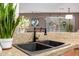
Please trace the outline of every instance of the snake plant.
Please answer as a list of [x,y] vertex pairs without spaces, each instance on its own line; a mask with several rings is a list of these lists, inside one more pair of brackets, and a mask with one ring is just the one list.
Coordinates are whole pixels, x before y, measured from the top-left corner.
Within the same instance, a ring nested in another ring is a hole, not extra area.
[[14,32],[16,28],[20,21],[20,17],[17,17],[16,19],[16,9],[17,5],[13,6],[15,5],[12,3],[8,3],[6,6],[4,3],[0,3],[0,38],[12,38]]

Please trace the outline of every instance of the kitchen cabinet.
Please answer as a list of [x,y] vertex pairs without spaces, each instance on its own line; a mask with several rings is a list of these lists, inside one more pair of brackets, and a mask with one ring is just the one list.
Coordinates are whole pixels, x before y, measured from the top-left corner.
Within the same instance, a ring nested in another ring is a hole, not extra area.
[[74,48],[76,49],[72,49],[65,53],[64,56],[79,56],[79,48]]

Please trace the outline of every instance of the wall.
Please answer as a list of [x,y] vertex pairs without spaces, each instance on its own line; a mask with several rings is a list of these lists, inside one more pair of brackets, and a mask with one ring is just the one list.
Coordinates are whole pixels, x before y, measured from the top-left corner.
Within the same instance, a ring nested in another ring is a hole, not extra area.
[[36,13],[37,11],[37,13],[44,12],[68,12],[68,8],[70,8],[70,11],[73,12],[79,12],[79,3],[20,3],[20,7],[19,5],[20,11],[19,9],[20,13],[32,13],[32,12]]

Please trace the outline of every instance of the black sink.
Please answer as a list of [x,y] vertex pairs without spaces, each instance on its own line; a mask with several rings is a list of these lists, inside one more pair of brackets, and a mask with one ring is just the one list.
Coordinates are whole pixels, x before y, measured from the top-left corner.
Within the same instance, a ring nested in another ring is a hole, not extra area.
[[54,41],[48,40],[43,41],[33,42],[22,44],[16,44],[13,46],[19,49],[29,55],[32,55],[36,52],[34,51],[39,51],[51,48],[53,50],[54,49],[58,49],[58,48],[66,46],[65,43],[61,42]]
[[65,43],[55,41],[47,40],[43,41],[41,41],[39,42],[47,45],[49,45],[55,47],[59,46],[64,44]]
[[20,49],[31,51],[32,52],[42,50],[47,49],[52,47],[48,46],[38,43],[34,42],[26,44],[18,44],[14,46],[20,48],[22,48]]

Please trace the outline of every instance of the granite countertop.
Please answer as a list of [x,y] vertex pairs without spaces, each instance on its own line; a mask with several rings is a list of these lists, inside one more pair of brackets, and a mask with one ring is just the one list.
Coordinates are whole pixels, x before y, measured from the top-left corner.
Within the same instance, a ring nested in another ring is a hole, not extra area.
[[[64,47],[53,50],[52,49],[46,50],[43,51],[43,50],[35,53],[31,55],[34,56],[58,56],[62,55],[68,51],[74,48],[75,48],[79,47],[78,44],[70,44]],[[1,54],[0,55],[1,56],[28,56],[30,55],[26,54],[23,52],[14,47],[10,48],[12,49],[7,50],[3,50]]]
[[14,47],[12,47],[12,48],[7,50],[3,50],[0,54],[0,56],[29,56],[26,54]]
[[[49,39],[54,41],[60,41],[60,42],[63,42],[70,45],[69,45],[63,47],[62,48],[59,48],[54,50],[50,49],[49,50],[40,51],[35,53],[35,54],[33,54],[33,56],[39,55],[38,56],[58,56],[61,55],[62,56],[65,53],[74,48],[79,48],[79,39],[78,38],[79,38],[79,35],[78,34],[76,34],[77,36],[75,36],[73,33],[72,34],[70,34],[71,36],[74,35],[75,37],[71,37],[71,39],[70,38],[69,39],[60,39],[58,38],[58,39],[54,39],[53,37],[52,39]],[[12,49],[9,49],[9,50],[3,50],[2,53],[0,53],[0,56],[28,56],[28,54],[26,54],[23,52],[14,47],[12,47]],[[54,34],[53,36],[55,36]],[[51,35],[51,34],[50,35]],[[59,34],[60,35],[60,34]],[[66,35],[65,35],[66,36]],[[20,37],[21,37],[21,36]],[[56,37],[57,37],[57,36]],[[22,37],[23,38],[23,37]],[[25,37],[24,37],[25,38]],[[67,38],[68,38],[68,37]],[[77,37],[78,37],[78,38]],[[17,38],[16,38],[17,39]],[[43,39],[42,39],[43,40]],[[20,41],[20,40],[19,41]],[[25,40],[24,40],[25,41]],[[21,42],[20,42],[21,43]]]

